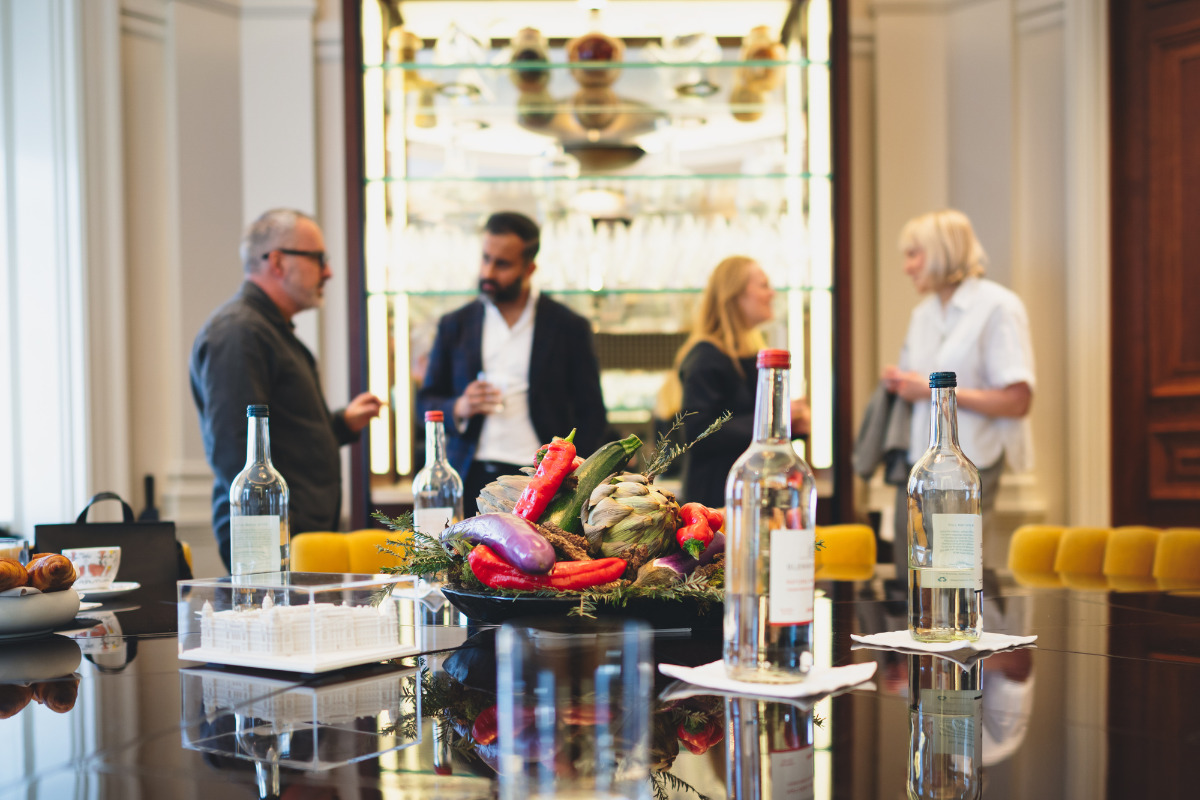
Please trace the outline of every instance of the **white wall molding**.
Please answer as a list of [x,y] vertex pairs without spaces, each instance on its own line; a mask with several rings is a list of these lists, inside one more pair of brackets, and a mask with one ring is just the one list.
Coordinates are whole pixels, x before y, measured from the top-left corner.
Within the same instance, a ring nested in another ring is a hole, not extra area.
[[1032,33],[1041,30],[1063,26],[1066,18],[1065,6],[1060,2],[1035,7],[1024,10],[1018,9],[1016,16],[1018,32],[1022,34]]
[[1004,3],[1008,0],[874,0],[870,7],[871,16],[892,15],[914,15],[921,16],[935,14],[947,14],[968,8],[998,2]]
[[82,22],[84,173],[88,323],[88,378],[91,400],[89,421],[91,460],[88,492],[113,491],[130,501],[130,428],[128,391],[125,258],[121,62],[121,18],[117,0],[89,0],[81,4]]
[[317,62],[340,62],[343,56],[342,24],[340,19],[325,19],[317,22],[314,28],[314,37],[316,48]]
[[870,56],[874,54],[875,42],[875,28],[873,20],[869,18],[856,18],[850,20],[849,42],[851,57]]
[[233,18],[240,18],[242,11],[242,3],[238,0],[165,0],[165,2],[178,5],[185,5]]
[[316,0],[241,0],[241,14],[244,19],[250,18],[261,19],[289,19],[294,18],[311,19],[317,9]]
[[1108,526],[1111,514],[1110,279],[1110,206],[1107,19],[1107,6],[1090,0],[1068,0],[1066,7],[1066,74],[1068,345],[1069,458],[1068,463],[1070,524]]
[[151,17],[127,11],[122,11],[120,20],[121,32],[158,41],[164,41],[166,33],[166,19]]

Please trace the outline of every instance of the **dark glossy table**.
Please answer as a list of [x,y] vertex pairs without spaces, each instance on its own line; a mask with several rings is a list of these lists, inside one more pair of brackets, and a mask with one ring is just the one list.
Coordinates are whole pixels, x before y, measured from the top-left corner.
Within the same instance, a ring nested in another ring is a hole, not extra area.
[[[0,798],[74,798],[486,798],[496,796],[494,758],[454,744],[488,699],[489,633],[443,608],[428,629],[427,657],[361,667],[315,678],[190,664],[178,661],[170,598],[132,596],[101,608],[65,638],[22,643],[0,642],[0,667],[39,648],[60,648],[51,656],[69,659],[78,646],[83,657],[73,677],[39,690],[46,702],[32,701],[13,714],[22,690],[9,683],[0,721]],[[985,619],[989,631],[1039,635],[1036,648],[994,656],[982,662],[982,776],[979,797],[1032,799],[1200,798],[1200,597],[1026,589],[1002,583],[999,596],[986,602]],[[812,790],[806,798],[906,798],[910,757],[909,656],[852,648],[850,633],[899,629],[904,623],[904,602],[886,598],[883,582],[823,584],[817,610],[818,659],[835,664],[877,660],[875,685],[823,700],[813,710],[820,723],[812,728]],[[420,727],[397,733],[395,721],[366,713],[341,726],[344,742],[316,755],[297,733],[289,756],[295,764],[319,757],[362,760],[326,769],[265,768],[244,757],[192,749],[199,742],[235,742],[232,719],[270,704],[358,687],[397,689],[423,688]],[[739,745],[736,732],[698,755],[681,746],[669,724],[656,728],[651,757],[673,777],[655,782],[668,798],[727,797],[727,748]],[[697,665],[720,657],[719,632],[675,632],[655,636],[655,659]],[[699,697],[685,702],[721,723],[727,713],[724,699]],[[478,648],[461,650],[470,634]],[[656,693],[671,682],[659,674]],[[655,701],[656,716],[672,706]]]

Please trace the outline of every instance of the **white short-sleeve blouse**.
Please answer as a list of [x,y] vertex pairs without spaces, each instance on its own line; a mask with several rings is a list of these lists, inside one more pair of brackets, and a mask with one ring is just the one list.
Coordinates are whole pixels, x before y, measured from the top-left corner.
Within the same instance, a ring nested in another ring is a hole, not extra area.
[[[1007,288],[984,278],[968,278],[961,283],[944,309],[936,293],[914,308],[899,365],[902,370],[927,374],[938,371],[956,372],[958,388],[999,389],[1022,381],[1034,388],[1034,362],[1026,308],[1018,296]],[[979,469],[992,466],[1003,456],[1016,472],[1031,470],[1033,455],[1029,418],[990,417],[958,407],[959,442],[964,452]],[[909,461],[914,464],[928,447],[931,402],[916,402],[913,409]]]

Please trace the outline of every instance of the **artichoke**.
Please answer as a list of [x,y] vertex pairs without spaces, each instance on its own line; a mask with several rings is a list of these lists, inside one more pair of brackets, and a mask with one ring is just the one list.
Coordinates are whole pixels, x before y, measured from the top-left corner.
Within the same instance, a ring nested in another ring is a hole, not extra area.
[[482,490],[476,502],[480,513],[494,513],[501,512],[512,513],[516,503],[531,479],[532,469],[524,468],[521,475],[505,475],[488,484]]
[[621,473],[611,477],[602,483],[593,491],[584,505],[581,517],[591,553],[601,553],[606,557],[624,557],[626,551],[639,544],[646,545],[650,559],[663,555],[672,548],[678,523],[679,505],[672,494],[649,483],[643,475],[632,473]]

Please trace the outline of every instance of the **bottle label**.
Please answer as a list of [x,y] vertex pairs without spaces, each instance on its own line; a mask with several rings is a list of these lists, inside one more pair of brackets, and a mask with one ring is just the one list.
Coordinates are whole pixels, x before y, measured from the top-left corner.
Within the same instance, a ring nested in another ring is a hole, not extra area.
[[933,570],[928,570],[930,587],[982,590],[982,517],[975,514],[932,514],[933,551]]
[[928,734],[931,740],[931,749],[934,754],[954,754],[974,757],[981,754],[979,737],[982,731],[978,724],[982,711],[982,694],[980,690],[960,690],[920,689],[920,713],[927,726]]
[[417,530],[423,534],[436,538],[440,536],[446,525],[453,521],[454,509],[449,507],[415,509],[414,514],[414,523]]
[[265,515],[247,516],[233,515],[231,519],[231,559],[234,574],[277,572],[281,570],[281,528],[279,515]]
[[797,529],[776,529],[770,531],[768,622],[772,625],[792,625],[809,623],[813,620],[815,539],[813,530]]
[[784,751],[771,751],[770,758],[771,796],[772,800],[794,800],[809,799],[813,798],[814,770],[813,749],[809,745],[800,749]]

